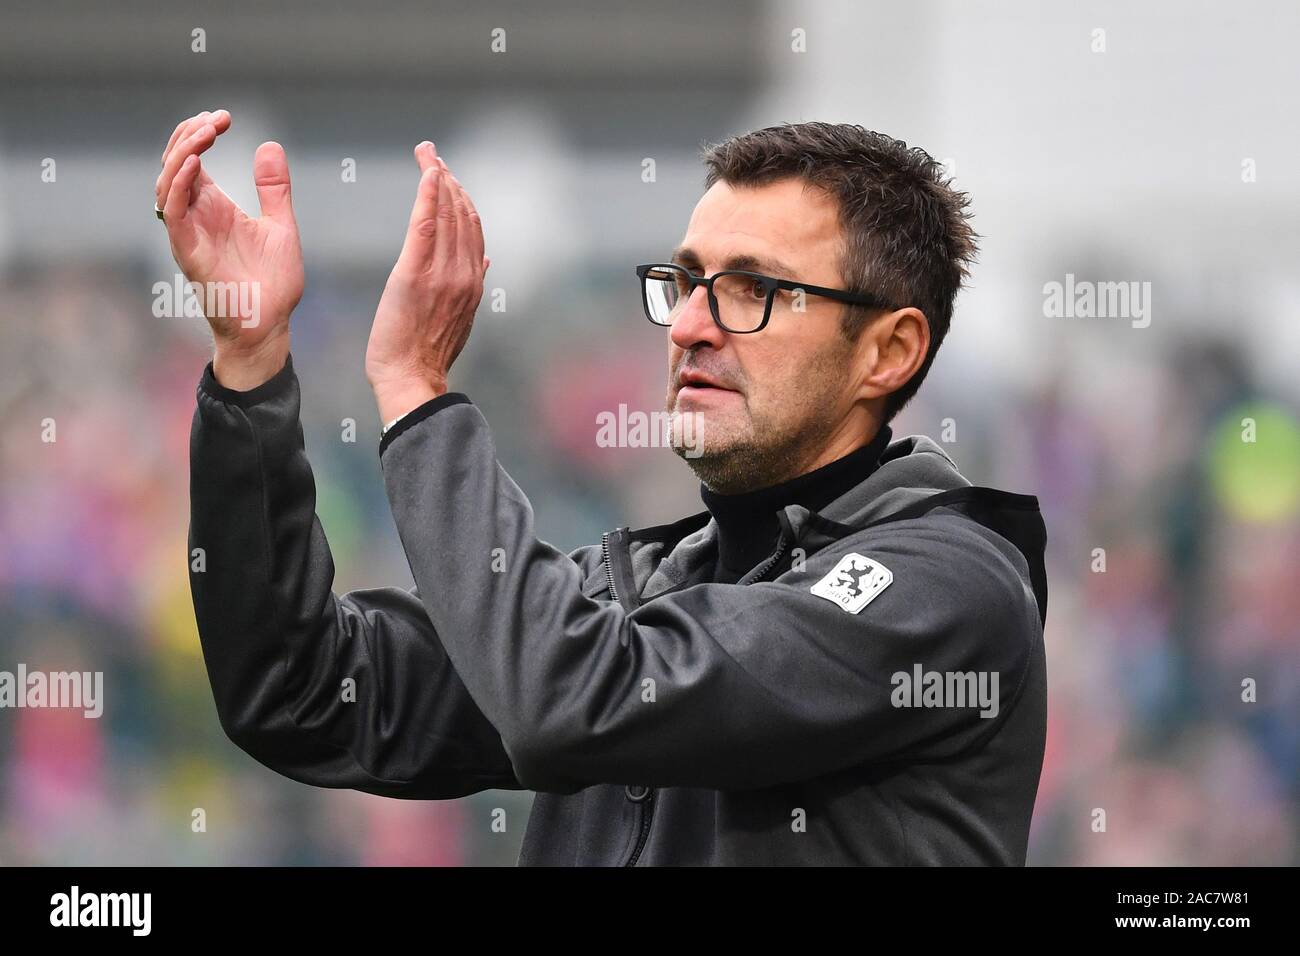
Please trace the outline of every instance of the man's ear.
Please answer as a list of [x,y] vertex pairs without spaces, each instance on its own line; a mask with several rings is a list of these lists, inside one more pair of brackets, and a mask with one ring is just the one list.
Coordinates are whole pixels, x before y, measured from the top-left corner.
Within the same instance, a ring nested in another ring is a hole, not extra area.
[[902,388],[920,369],[929,350],[930,340],[929,324],[923,312],[913,307],[908,307],[881,314],[868,321],[857,343],[857,366],[860,372],[858,399],[869,400],[881,398]]

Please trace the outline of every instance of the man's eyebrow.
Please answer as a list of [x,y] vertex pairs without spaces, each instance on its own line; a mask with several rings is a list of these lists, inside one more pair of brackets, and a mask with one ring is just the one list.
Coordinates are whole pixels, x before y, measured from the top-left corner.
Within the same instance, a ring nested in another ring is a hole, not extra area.
[[[738,270],[759,272],[779,277],[782,275],[789,276],[795,271],[779,260],[759,257],[748,254],[737,254],[729,257],[722,265],[723,270]],[[697,253],[689,247],[681,246],[674,250],[670,261],[688,267],[700,267],[701,261]]]

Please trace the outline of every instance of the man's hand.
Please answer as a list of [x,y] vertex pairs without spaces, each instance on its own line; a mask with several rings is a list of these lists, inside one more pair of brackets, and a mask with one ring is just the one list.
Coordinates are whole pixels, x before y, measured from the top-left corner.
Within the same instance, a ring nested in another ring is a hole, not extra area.
[[163,210],[173,256],[188,280],[200,284],[206,292],[200,299],[215,338],[214,375],[223,386],[246,391],[266,381],[283,367],[289,351],[289,318],[304,292],[304,270],[297,225],[292,211],[289,173],[284,149],[275,142],[262,143],[254,156],[254,178],[262,214],[257,220],[244,213],[202,168],[200,157],[231,124],[230,113],[222,110],[198,114],[178,124],[162,155],[162,171],[156,183],[156,202]]
[[483,279],[491,260],[484,256],[484,242],[480,217],[465,191],[438,156],[432,143],[426,141],[417,146],[414,153],[422,173],[403,248],[388,280],[378,306],[367,349],[366,372],[377,399],[381,420],[392,421],[447,390],[447,372],[467,342],[475,312],[483,294]]

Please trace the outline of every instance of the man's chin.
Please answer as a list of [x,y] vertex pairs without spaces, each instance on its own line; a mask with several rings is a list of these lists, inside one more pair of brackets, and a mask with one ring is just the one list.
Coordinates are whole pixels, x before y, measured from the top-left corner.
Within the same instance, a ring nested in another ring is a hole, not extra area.
[[679,394],[670,409],[674,448],[683,458],[698,458],[704,455],[725,454],[732,447],[746,440],[751,432],[750,423],[743,406],[730,397],[717,401],[697,401]]
[[711,414],[706,410],[689,407],[674,410],[673,417],[673,452],[690,467],[697,477],[710,489],[724,493],[746,480],[747,463],[751,460],[749,437],[743,423],[727,420],[733,417]]
[[686,462],[696,476],[709,490],[721,494],[735,494],[769,486],[783,480],[796,443],[788,442],[773,446],[756,444],[752,424],[746,415],[720,414],[718,410],[698,410],[687,407],[673,412],[673,451]]
[[700,450],[693,458],[691,450],[681,447],[674,447],[674,451],[690,468],[700,482],[711,491],[722,494],[730,494],[745,491],[752,480],[744,464],[747,456],[742,449],[720,449],[711,447]]

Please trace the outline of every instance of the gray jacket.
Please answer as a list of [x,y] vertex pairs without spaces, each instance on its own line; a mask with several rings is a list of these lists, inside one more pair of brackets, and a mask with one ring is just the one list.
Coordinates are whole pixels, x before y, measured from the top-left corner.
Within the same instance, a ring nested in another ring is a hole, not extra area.
[[736,584],[713,583],[717,529],[707,512],[655,529],[609,532],[601,543],[566,554],[535,538],[531,503],[498,464],[488,423],[463,394],[449,393],[408,415],[383,439],[381,461],[390,504],[416,586],[332,593],[333,571],[301,435],[298,382],[292,364],[251,393],[226,390],[205,370],[192,430],[190,548],[205,549],[205,569],[190,574],[199,635],[222,726],[233,741],[268,767],[301,782],[408,798],[452,798],[491,788],[537,790],[520,864],[1023,864],[1043,753],[1046,721],[1044,528],[1035,498],[971,486],[939,446],[924,436],[894,441],[871,476],[818,514],[793,505],[778,515],[782,534],[771,555]]

